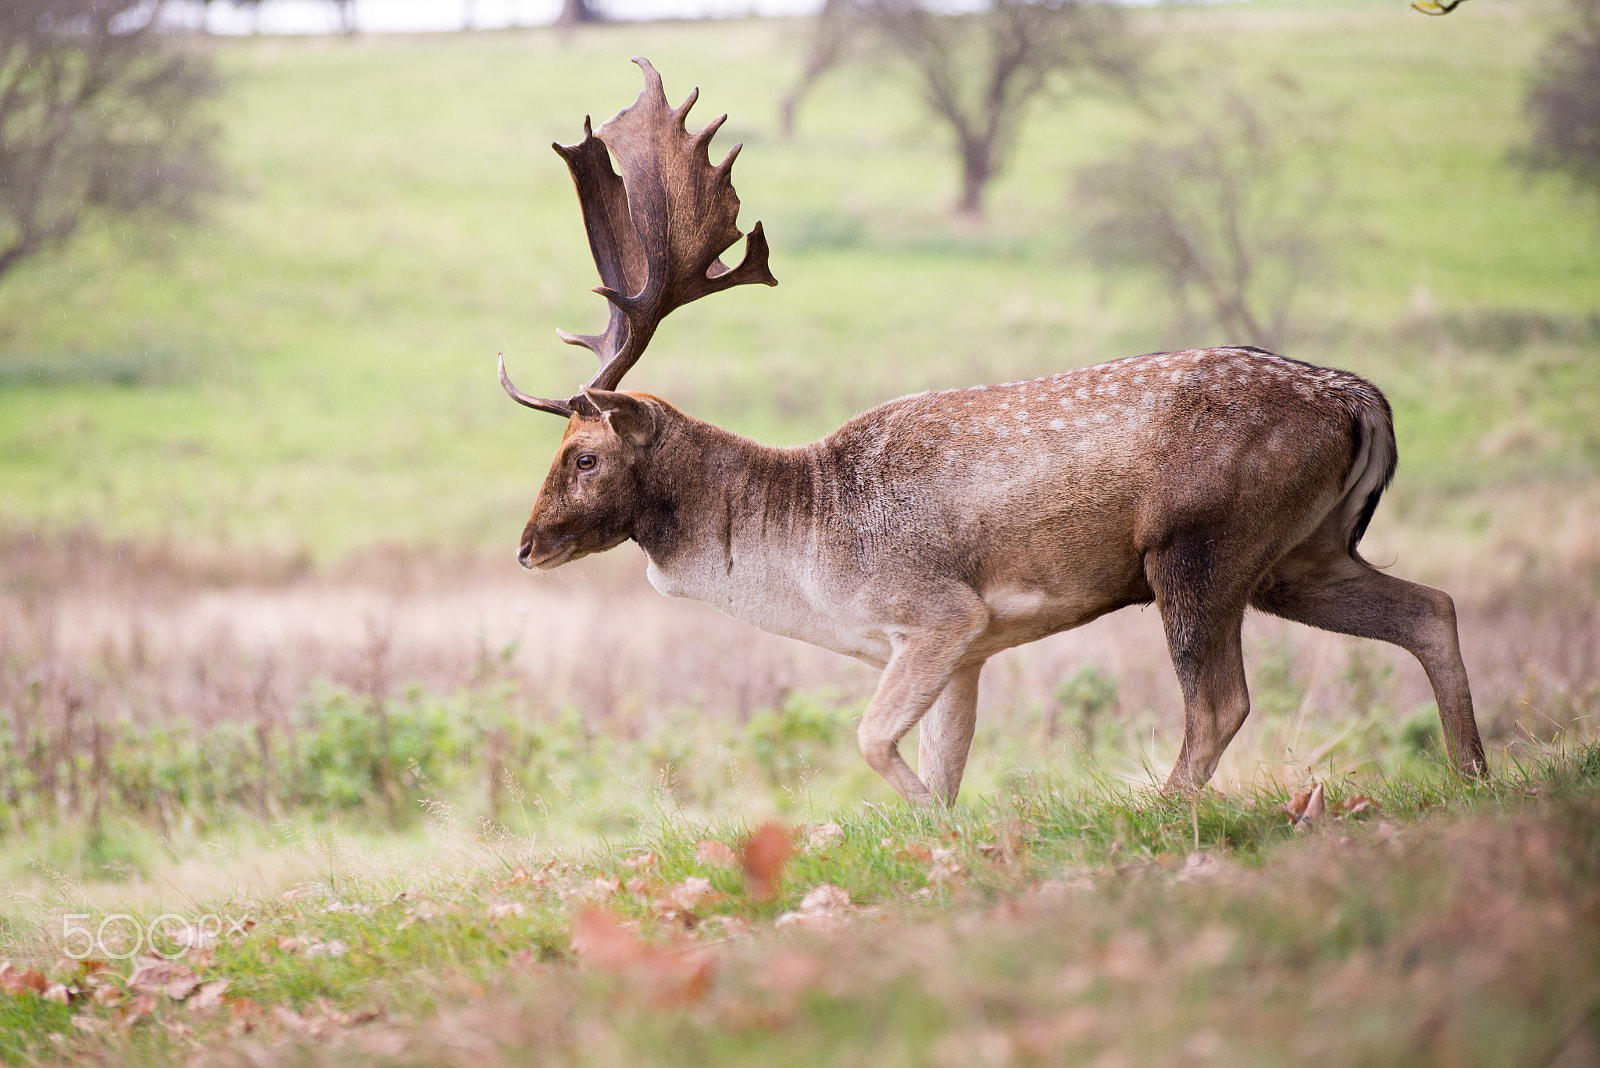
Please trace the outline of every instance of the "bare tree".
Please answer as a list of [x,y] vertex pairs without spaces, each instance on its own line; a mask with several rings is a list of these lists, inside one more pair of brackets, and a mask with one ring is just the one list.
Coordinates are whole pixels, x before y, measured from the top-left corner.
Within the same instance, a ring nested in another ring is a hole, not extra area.
[[1073,200],[1087,218],[1084,227],[1089,258],[1105,270],[1129,267],[1154,270],[1162,277],[1180,323],[1192,316],[1196,297],[1228,341],[1273,347],[1283,340],[1294,301],[1305,282],[1315,274],[1325,250],[1324,229],[1335,184],[1329,150],[1331,117],[1305,106],[1293,82],[1281,75],[1268,93],[1252,98],[1230,89],[1209,112],[1186,105],[1160,124],[1175,135],[1137,141],[1110,160],[1083,170],[1076,180]]
[[780,106],[782,135],[787,140],[793,139],[796,114],[799,104],[821,77],[840,63],[844,57],[852,39],[863,20],[855,9],[857,0],[826,0],[816,19],[800,77],[783,99]]
[[358,26],[354,4],[354,0],[332,0],[339,20],[340,32],[346,36],[354,36],[358,31]]
[[1529,144],[1515,155],[1532,171],[1552,171],[1566,174],[1576,186],[1600,195],[1600,0],[1572,0],[1573,23],[1552,37],[1535,66],[1524,107],[1532,127]]
[[569,28],[581,24],[593,24],[603,21],[603,17],[591,0],[563,0],[562,9],[557,21],[558,26]]
[[195,194],[215,186],[214,127],[205,121],[198,106],[216,90],[217,81],[206,59],[155,32],[156,5],[126,0],[6,0],[0,7],[0,277],[31,255],[68,241],[88,215],[145,213],[181,218],[191,215]]
[[956,206],[963,215],[980,216],[987,184],[1002,170],[1017,142],[1027,108],[1042,95],[1092,81],[1131,88],[1139,69],[1142,52],[1120,6],[1086,0],[984,0],[978,10],[967,14],[939,14],[922,0],[828,0],[821,14],[802,79],[784,103],[785,125],[790,128],[801,95],[854,47],[864,52],[890,52],[901,60],[930,110],[950,130],[961,166],[961,191]]

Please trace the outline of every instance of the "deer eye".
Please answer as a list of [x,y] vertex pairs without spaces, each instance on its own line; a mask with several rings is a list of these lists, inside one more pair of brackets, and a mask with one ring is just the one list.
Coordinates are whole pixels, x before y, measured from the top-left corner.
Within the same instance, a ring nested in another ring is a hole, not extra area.
[[592,454],[580,454],[575,461],[576,468],[580,471],[590,471],[597,465],[597,457]]

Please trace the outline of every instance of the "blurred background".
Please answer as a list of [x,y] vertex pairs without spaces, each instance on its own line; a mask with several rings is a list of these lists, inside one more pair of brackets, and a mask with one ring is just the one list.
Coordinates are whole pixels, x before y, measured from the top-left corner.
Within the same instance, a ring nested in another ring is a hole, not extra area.
[[[673,315],[628,380],[700,417],[771,444],[813,440],[856,412],[907,392],[1022,378],[1157,349],[1249,342],[1370,376],[1394,403],[1402,467],[1363,547],[1370,560],[1455,595],[1482,728],[1499,761],[1595,736],[1600,690],[1600,6],[1592,0],[1474,0],[1433,19],[1396,0],[1314,0],[1132,6],[1016,0],[921,5],[914,0],[188,0],[10,0],[0,18],[0,836],[113,874],[151,840],[288,819],[408,827],[429,804],[554,835],[625,829],[657,812],[802,811],[890,795],[856,756],[853,726],[875,679],[865,668],[653,594],[632,545],[549,574],[526,575],[514,561],[521,528],[562,427],[505,399],[494,376],[499,351],[522,389],[559,397],[590,375],[589,353],[557,342],[555,329],[593,330],[605,315],[567,170],[550,150],[632,101],[641,83],[630,56],[649,55],[675,102],[699,86],[698,121],[730,113],[712,152],[740,143],[741,227],[764,222],[780,287],[721,295]],[[1180,703],[1154,612],[1130,611],[995,659],[986,670],[971,791],[992,791],[1017,778],[1162,777],[1181,740]],[[1218,787],[1437,765],[1438,722],[1421,668],[1399,651],[1253,618],[1246,627],[1254,712],[1219,772]]]

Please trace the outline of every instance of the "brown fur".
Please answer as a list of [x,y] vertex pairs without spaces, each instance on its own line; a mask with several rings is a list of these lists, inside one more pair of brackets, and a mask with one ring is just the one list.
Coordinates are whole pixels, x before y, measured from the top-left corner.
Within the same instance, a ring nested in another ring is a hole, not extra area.
[[[1419,657],[1434,687],[1453,763],[1465,775],[1486,771],[1448,595],[1376,572],[1354,550],[1395,464],[1389,407],[1377,389],[1356,376],[1249,349],[1224,348],[1136,357],[1031,381],[905,397],[862,414],[819,442],[791,448],[768,448],[694,419],[648,394],[585,390],[597,413],[574,413],[524,533],[520,558],[527,567],[553,567],[633,538],[650,558],[650,579],[663,593],[697,598],[751,624],[853,656],[884,670],[858,732],[865,759],[911,801],[955,801],[970,745],[980,667],[995,652],[1073,627],[1127,605],[1157,603],[1185,701],[1185,738],[1168,786],[1189,790],[1205,783],[1248,711],[1239,629],[1247,605],[1326,629],[1394,642]],[[898,753],[898,741],[921,719],[920,778]]]

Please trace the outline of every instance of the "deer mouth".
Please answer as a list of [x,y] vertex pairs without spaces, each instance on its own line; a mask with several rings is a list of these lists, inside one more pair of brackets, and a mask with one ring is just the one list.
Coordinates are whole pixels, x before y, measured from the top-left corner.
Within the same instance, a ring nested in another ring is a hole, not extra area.
[[524,544],[518,554],[518,560],[526,570],[549,570],[568,562],[574,554],[576,547],[576,541],[567,537],[552,550],[539,557],[533,557],[533,546],[531,542]]

